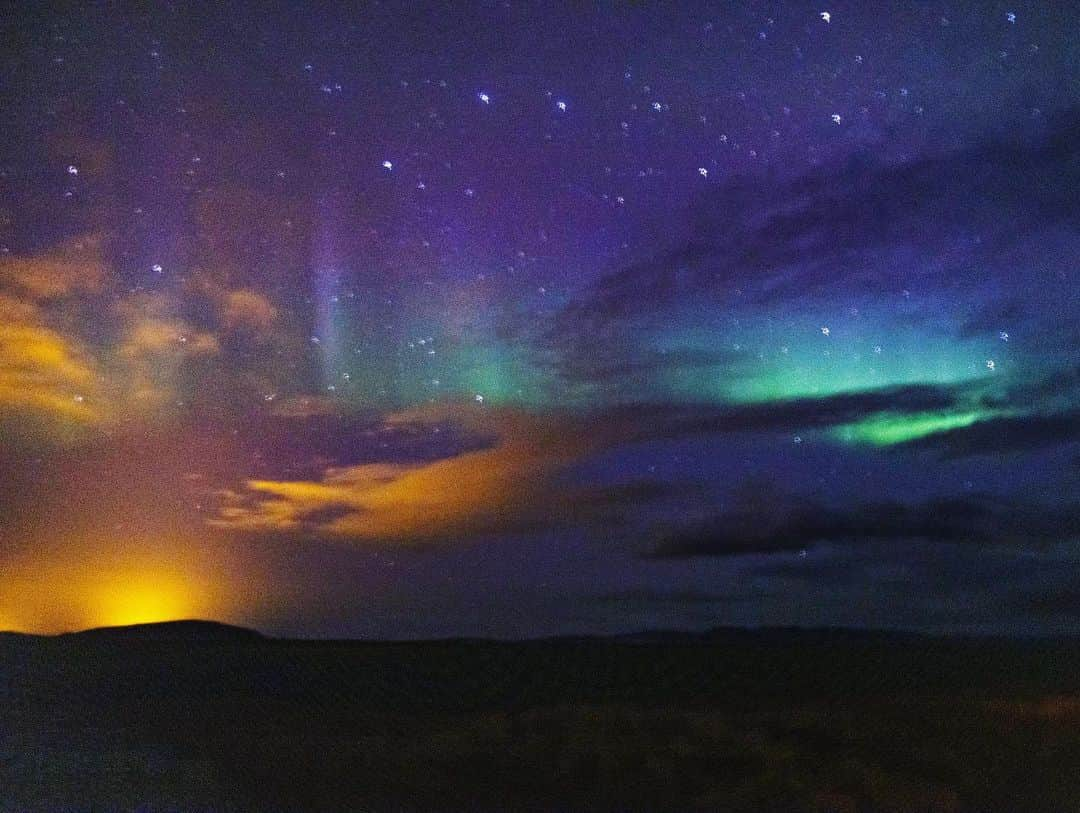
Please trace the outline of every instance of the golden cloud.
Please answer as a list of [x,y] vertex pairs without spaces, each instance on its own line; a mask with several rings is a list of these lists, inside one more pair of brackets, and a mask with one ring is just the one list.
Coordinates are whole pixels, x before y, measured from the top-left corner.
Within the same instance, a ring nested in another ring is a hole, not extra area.
[[119,320],[124,327],[123,337],[114,350],[113,366],[117,396],[126,406],[137,410],[160,409],[176,400],[184,367],[190,360],[215,356],[221,349],[215,334],[197,330],[184,320],[171,315],[180,309],[180,303],[168,294],[143,294],[121,301],[116,308]]
[[95,423],[104,417],[104,404],[101,394],[101,370],[93,354],[84,343],[67,329],[72,320],[61,306],[68,297],[100,291],[104,278],[100,238],[92,235],[63,243],[51,251],[20,257],[6,257],[0,260],[0,415],[31,416],[77,424]]
[[221,350],[217,339],[212,333],[197,331],[184,321],[179,319],[164,319],[153,316],[134,317],[123,342],[118,347],[118,356],[129,359],[136,359],[148,356],[190,356],[213,355]]
[[0,295],[0,413],[33,414],[53,419],[65,419],[81,423],[95,422],[101,418],[97,366],[82,346],[43,324],[41,312],[35,305]]
[[319,481],[248,480],[243,493],[225,492],[224,503],[212,525],[237,531],[282,532],[305,531],[361,541],[416,542],[505,529],[529,523],[555,475],[579,459],[588,444],[581,435],[541,416],[509,411],[496,411],[470,405],[405,413],[389,418],[388,424],[442,421],[448,417],[466,429],[496,436],[492,446],[424,464],[378,463],[328,469]]
[[6,289],[23,298],[34,302],[65,297],[79,292],[90,293],[100,290],[105,277],[102,255],[102,238],[97,235],[89,235],[66,242],[47,252],[26,256],[5,257],[0,262],[0,288]]
[[[239,332],[260,342],[269,337],[279,312],[266,297],[249,287],[231,290],[199,275],[172,292],[119,292],[120,286],[104,258],[102,237],[85,235],[38,254],[0,258],[0,418],[45,418],[48,426],[83,426],[111,419],[130,419],[189,400],[200,387],[211,389],[226,376],[241,382],[252,378],[252,371],[225,366],[209,377],[204,362],[219,356]],[[183,316],[208,304],[209,324],[197,327]],[[94,328],[91,340],[87,325]]]
[[228,330],[241,329],[255,331],[265,331],[272,327],[277,317],[278,311],[265,296],[249,289],[240,289],[226,292],[220,302],[220,316],[223,327]]

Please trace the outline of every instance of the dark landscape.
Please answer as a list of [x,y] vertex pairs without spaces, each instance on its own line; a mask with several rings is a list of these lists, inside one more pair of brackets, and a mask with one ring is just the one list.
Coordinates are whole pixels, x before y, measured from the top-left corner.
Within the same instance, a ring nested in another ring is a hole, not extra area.
[[0,644],[0,811],[660,810],[905,811],[1076,811],[1080,797],[1080,640],[933,637],[839,630],[762,629],[503,642],[475,640],[384,642],[275,640],[241,629],[196,621],[49,637],[4,635]]

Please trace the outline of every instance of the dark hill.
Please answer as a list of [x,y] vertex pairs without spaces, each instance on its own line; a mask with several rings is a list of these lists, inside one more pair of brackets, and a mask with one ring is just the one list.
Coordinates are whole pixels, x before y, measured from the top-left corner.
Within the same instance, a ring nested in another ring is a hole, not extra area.
[[0,631],[0,644],[9,642],[33,640],[40,637],[40,636],[10,631]]
[[56,636],[63,639],[114,641],[194,641],[235,642],[260,640],[264,637],[257,631],[241,627],[211,621],[195,620],[180,620],[168,622],[97,628]]

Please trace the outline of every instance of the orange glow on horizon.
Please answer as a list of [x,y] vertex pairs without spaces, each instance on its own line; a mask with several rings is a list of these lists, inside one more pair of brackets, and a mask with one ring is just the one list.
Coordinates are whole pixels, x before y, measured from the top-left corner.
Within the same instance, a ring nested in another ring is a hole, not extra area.
[[93,599],[98,620],[95,626],[118,626],[176,620],[198,616],[197,608],[200,602],[192,587],[183,580],[170,574],[135,574],[110,580],[101,586]]
[[112,552],[87,554],[85,550],[68,549],[57,553],[45,564],[27,560],[4,563],[4,588],[0,595],[0,630],[44,634],[52,634],[105,626],[120,626],[197,618],[227,622],[237,620],[244,590],[230,589],[218,565],[176,550],[144,550],[133,556]]

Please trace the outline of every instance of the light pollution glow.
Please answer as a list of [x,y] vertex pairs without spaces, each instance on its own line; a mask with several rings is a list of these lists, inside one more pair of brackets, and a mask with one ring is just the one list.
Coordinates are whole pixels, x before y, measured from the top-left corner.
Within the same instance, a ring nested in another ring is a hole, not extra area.
[[258,600],[256,575],[238,579],[227,552],[200,552],[196,546],[176,540],[169,543],[109,540],[108,545],[77,539],[60,542],[47,557],[24,555],[5,561],[4,588],[0,596],[0,630],[50,634],[102,626],[116,626],[192,618],[210,618],[239,621]]

